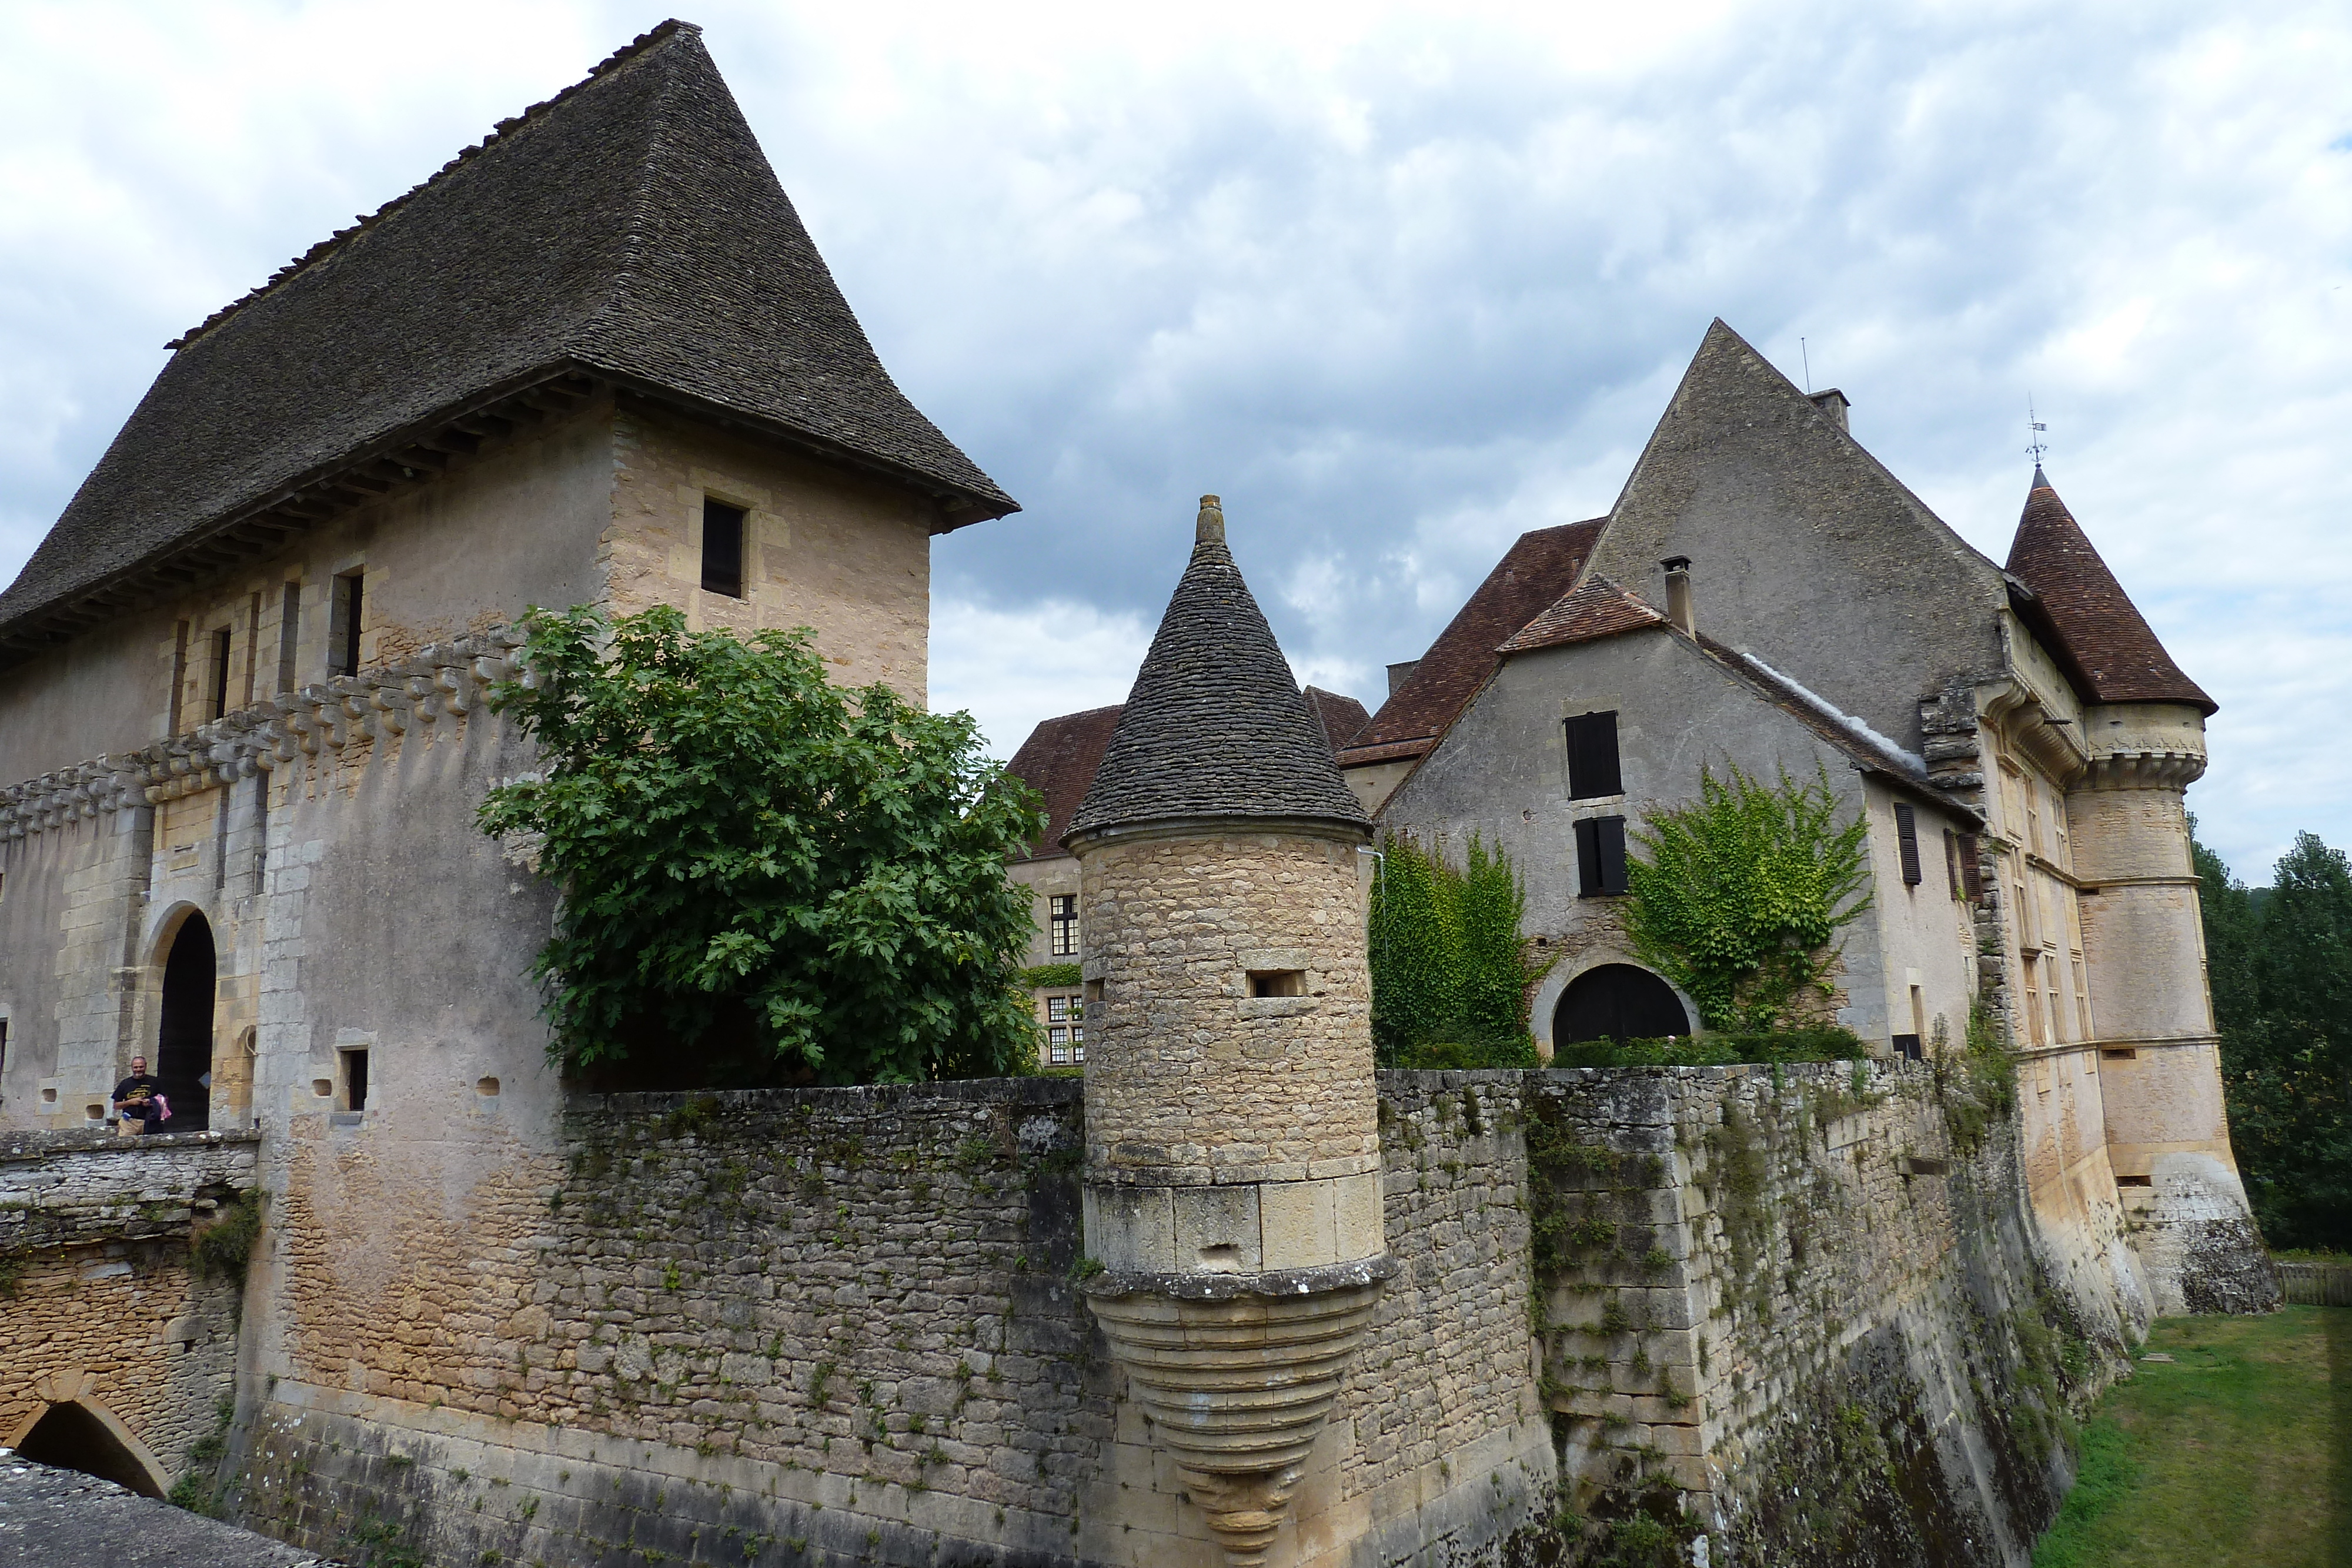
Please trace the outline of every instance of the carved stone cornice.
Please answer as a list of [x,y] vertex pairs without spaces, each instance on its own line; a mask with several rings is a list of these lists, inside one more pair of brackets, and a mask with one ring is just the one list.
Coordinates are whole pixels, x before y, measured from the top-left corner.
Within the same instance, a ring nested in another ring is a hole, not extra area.
[[135,752],[103,756],[0,789],[0,840],[16,841],[118,810],[164,802],[345,746],[378,734],[399,734],[470,714],[492,683],[530,677],[515,655],[523,633],[509,626],[421,649],[413,658],[273,697]]
[[2178,791],[2202,776],[2207,767],[2207,758],[2200,753],[2176,750],[2114,751],[2092,757],[2081,787],[2089,789],[2158,789]]

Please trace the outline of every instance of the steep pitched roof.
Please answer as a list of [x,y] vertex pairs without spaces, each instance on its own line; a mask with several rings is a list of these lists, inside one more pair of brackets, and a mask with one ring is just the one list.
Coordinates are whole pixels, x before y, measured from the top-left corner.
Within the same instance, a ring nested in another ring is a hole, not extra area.
[[1626,632],[1670,624],[1666,617],[1601,574],[1594,572],[1498,647],[1498,653],[1506,654],[1593,640]]
[[1520,536],[1431,645],[1403,685],[1393,692],[1341,755],[1343,765],[1355,766],[1424,755],[1496,668],[1498,647],[1568,591],[1591,550],[1604,522],[1603,518],[1529,531]]
[[1213,497],[1203,498],[1193,552],[1170,601],[1093,782],[1071,823],[1070,833],[1175,818],[1309,818],[1369,828],[1362,808],[1341,778],[1322,732],[1226,545],[1222,511]]
[[1359,700],[1309,685],[1304,688],[1304,695],[1328,748],[1336,754],[1369,724],[1370,716]]
[[2195,705],[2210,716],[2219,706],[2177,666],[2037,465],[2006,567],[2038,597],[2072,658],[2094,688],[2085,695],[2101,703],[2162,702]]
[[563,93],[509,120],[416,188],[307,253],[260,287],[174,341],[176,351],[13,586],[0,596],[0,635],[24,618],[154,562],[335,466],[381,453],[393,436],[488,397],[578,371],[698,409],[927,490],[963,522],[1005,514],[1015,504],[911,405],[883,369],[691,26],[670,21],[637,39]]
[[1061,855],[1060,841],[1091,784],[1123,710],[1121,704],[1041,720],[1008,764],[1008,771],[1045,796],[1048,820],[1043,833],[1025,858],[1037,859]]

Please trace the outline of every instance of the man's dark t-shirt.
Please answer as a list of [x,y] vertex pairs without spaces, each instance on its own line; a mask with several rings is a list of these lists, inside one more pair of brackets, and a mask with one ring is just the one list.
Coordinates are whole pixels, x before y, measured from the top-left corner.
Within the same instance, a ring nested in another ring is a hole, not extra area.
[[160,1081],[152,1074],[137,1074],[125,1078],[113,1089],[112,1101],[123,1104],[123,1116],[144,1121],[160,1117],[161,1108],[153,1104],[152,1098],[161,1091]]

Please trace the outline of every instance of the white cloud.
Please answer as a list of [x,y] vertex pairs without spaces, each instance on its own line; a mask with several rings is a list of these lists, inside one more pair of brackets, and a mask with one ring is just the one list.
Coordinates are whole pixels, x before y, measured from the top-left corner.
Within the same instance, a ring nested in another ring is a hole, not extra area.
[[[2024,493],[2026,396],[2053,427],[2052,476],[2177,657],[2223,705],[2199,810],[2211,841],[2252,876],[2305,825],[2352,844],[2352,736],[2338,725],[2352,579],[2352,472],[2340,458],[2352,405],[2352,20],[2338,5],[1849,7],[1820,0],[1649,5],[778,6],[706,0],[706,38],[884,359],[919,404],[1029,509],[941,541],[935,689],[975,708],[1007,749],[1034,716],[1117,699],[1182,561],[1197,494],[1223,493],[1244,560],[1297,670],[1371,700],[1381,664],[1415,656],[1517,531],[1604,510],[1710,316],[1722,315],[1786,369],[1847,390],[1864,442],[1980,549],[2002,557]],[[650,14],[607,0],[140,5],[126,0],[16,4],[0,70],[0,576],[23,559],[162,361],[158,344],[625,41]],[[1057,626],[1095,653],[1059,663]]]

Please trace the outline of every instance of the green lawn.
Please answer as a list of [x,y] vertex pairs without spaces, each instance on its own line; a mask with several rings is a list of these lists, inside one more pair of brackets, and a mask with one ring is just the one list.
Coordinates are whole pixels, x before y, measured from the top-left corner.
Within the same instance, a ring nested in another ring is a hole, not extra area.
[[2036,1568],[2352,1568],[2352,1309],[2291,1307],[2271,1317],[2204,1317],[2160,1321],[2137,1357],[2159,1354],[2178,1358],[2170,1364],[2136,1359],[2133,1377],[2109,1392],[2083,1437],[2081,1476],[2057,1522],[2036,1546]]

